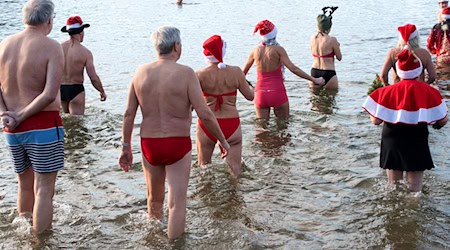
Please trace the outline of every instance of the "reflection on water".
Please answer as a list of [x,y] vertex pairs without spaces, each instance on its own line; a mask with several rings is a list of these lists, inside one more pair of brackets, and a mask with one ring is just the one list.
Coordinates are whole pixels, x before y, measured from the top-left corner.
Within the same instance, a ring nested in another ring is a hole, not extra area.
[[332,114],[334,109],[338,108],[336,106],[336,96],[338,92],[338,90],[327,89],[321,88],[312,88],[310,92],[310,101],[312,105],[312,106],[311,110],[319,112],[323,114]]
[[262,156],[273,157],[282,155],[284,151],[283,146],[287,145],[290,141],[291,135],[287,131],[288,121],[285,121],[277,119],[273,119],[268,122],[264,121],[256,121],[256,134],[254,139],[254,143],[259,146],[259,150]]
[[63,115],[62,118],[64,127],[65,135],[64,145],[67,152],[66,154],[78,150],[85,148],[88,142],[92,140],[92,136],[88,134],[88,130],[84,123],[84,116],[79,116]]

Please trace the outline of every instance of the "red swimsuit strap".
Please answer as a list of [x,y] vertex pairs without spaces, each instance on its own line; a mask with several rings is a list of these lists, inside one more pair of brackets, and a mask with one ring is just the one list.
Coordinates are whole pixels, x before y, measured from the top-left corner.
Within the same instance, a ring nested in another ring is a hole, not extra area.
[[237,94],[237,90],[234,91],[229,93],[221,94],[211,94],[204,92],[203,91],[203,96],[208,97],[206,96],[216,97],[217,99],[215,109],[215,111],[218,111],[220,108],[220,106],[223,102],[223,96],[236,96]]
[[331,52],[331,53],[324,55],[319,55],[313,54],[312,53],[313,57],[321,58],[325,58],[330,57],[330,58],[335,56],[334,51]]

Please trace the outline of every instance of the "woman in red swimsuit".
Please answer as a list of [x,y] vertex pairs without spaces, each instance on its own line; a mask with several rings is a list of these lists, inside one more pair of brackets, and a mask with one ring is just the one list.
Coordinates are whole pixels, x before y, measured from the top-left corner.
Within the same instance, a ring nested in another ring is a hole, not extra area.
[[[336,38],[329,35],[332,24],[332,17],[331,15],[338,7],[323,7],[323,14],[318,15],[317,19],[318,25],[318,33],[312,36],[310,41],[311,51],[314,58],[311,70],[311,76],[316,77],[323,77],[325,80],[324,88],[329,89],[338,89],[338,80],[335,69],[334,58],[340,61],[343,58],[340,50],[340,45]],[[310,82],[310,87],[316,87],[318,86]]]
[[273,23],[267,20],[263,20],[256,25],[254,32],[259,31],[262,39],[262,43],[252,50],[248,58],[246,63],[243,68],[244,74],[247,74],[254,62],[256,64],[257,72],[257,81],[255,89],[255,106],[257,118],[269,120],[270,114],[270,108],[273,108],[276,117],[282,119],[287,119],[289,116],[289,103],[285,88],[282,70],[284,65],[293,73],[300,77],[314,82],[315,84],[320,85],[324,83],[323,78],[316,78],[312,77],[293,64],[289,58],[284,48],[277,43],[276,39],[277,29]]
[[[204,53],[209,65],[205,68],[201,69],[196,72],[198,79],[199,79],[205,100],[210,108],[214,113],[222,131],[230,146],[229,153],[225,160],[230,168],[233,176],[238,177],[241,171],[242,135],[240,125],[239,113],[236,107],[237,90],[248,100],[252,101],[254,97],[253,90],[248,84],[242,71],[239,67],[224,64],[223,59],[225,52],[226,44],[219,35],[214,35],[206,40],[203,45]],[[198,161],[200,165],[210,164],[212,156],[217,140],[205,127],[199,119],[197,130],[197,145]]]

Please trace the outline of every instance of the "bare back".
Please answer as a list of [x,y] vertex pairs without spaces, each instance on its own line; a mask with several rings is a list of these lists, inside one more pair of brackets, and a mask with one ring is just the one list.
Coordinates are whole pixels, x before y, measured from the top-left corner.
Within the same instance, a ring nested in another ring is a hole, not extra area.
[[[436,73],[432,60],[430,53],[425,49],[421,48],[417,48],[413,50],[415,54],[419,57],[422,63],[423,67],[422,74],[421,72],[420,78],[419,76],[420,81],[425,82],[425,70],[427,70],[430,79],[431,77],[432,79],[431,83],[436,77]],[[386,64],[386,69],[383,68],[383,72],[392,68],[393,70],[392,76],[394,83],[399,82],[400,80],[396,73],[396,66],[395,66],[398,59],[397,54],[401,52],[402,49],[397,47],[392,49],[388,52]]]
[[[63,59],[61,47],[58,42],[51,39],[40,33],[30,30],[26,30],[17,34],[11,36],[2,41],[0,45],[0,82],[3,99],[9,111],[18,111],[23,109],[42,93],[46,91],[56,91],[50,89],[49,85],[59,85],[61,81],[62,59]],[[60,107],[59,89],[58,87],[57,98],[42,110],[49,111],[58,111]]]
[[[334,57],[340,61],[342,57],[341,52],[339,48],[339,44],[336,38],[324,33],[319,33],[312,36],[310,41],[311,53],[313,54],[314,60],[312,66],[314,68],[324,70],[335,70]],[[334,55],[329,57],[325,55]]]
[[[238,90],[243,94],[246,99],[251,100],[253,99],[253,93],[252,91],[246,82],[245,77],[242,71],[239,67],[227,65],[227,67],[223,69],[219,69],[215,63],[196,72],[198,78],[208,106],[214,112],[216,117],[221,118],[231,118],[240,116],[236,107],[236,95],[232,95],[222,96],[223,100],[219,110],[215,111],[215,108],[218,98],[210,95],[219,95],[228,94]],[[210,94],[206,96],[205,94]]]
[[256,66],[258,72],[269,72],[277,70],[281,65],[281,55],[280,50],[284,49],[282,47],[277,45],[267,46],[259,45],[252,51]]
[[64,52],[65,60],[63,78],[63,84],[83,84],[84,80],[84,69],[89,56],[91,56],[91,52],[79,42],[70,39],[61,44]]
[[[133,79],[134,91],[141,110],[143,118],[140,131],[141,137],[175,137],[179,136],[184,137],[190,135],[190,128],[192,120],[191,105],[195,104],[196,100],[191,100],[195,97],[190,96],[190,92],[189,88],[197,86],[198,90],[200,88],[197,77],[192,69],[169,60],[160,60],[141,66],[137,71]],[[203,102],[199,90],[196,98]]]

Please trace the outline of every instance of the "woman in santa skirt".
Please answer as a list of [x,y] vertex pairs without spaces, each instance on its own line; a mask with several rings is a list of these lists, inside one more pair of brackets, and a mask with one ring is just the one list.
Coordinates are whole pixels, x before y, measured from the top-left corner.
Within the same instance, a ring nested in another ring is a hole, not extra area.
[[434,166],[428,144],[428,125],[433,123],[433,128],[439,129],[447,123],[447,116],[448,110],[446,104],[438,90],[418,80],[423,68],[422,63],[417,55],[412,51],[406,49],[398,54],[398,60],[396,64],[396,73],[402,80],[396,84],[378,89],[368,96],[362,107],[369,113],[373,124],[378,125],[384,122],[381,143],[380,167],[386,170],[389,184],[395,184],[403,179],[403,173],[406,172],[408,190],[412,192],[418,192],[422,190],[422,183],[424,170],[431,170]]

